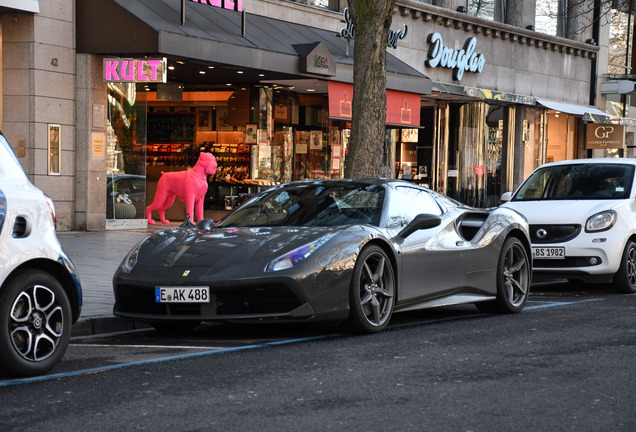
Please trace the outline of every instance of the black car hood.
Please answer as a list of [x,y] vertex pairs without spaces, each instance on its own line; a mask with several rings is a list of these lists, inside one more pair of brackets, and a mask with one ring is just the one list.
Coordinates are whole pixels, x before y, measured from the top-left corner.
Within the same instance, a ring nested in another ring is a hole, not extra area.
[[137,261],[138,266],[184,267],[191,268],[202,267],[227,269],[234,266],[257,266],[263,268],[273,259],[320,238],[327,234],[341,231],[343,227],[252,227],[248,228],[221,228],[208,231],[201,231],[190,229],[176,229],[161,231],[154,234],[144,241],[140,248]]

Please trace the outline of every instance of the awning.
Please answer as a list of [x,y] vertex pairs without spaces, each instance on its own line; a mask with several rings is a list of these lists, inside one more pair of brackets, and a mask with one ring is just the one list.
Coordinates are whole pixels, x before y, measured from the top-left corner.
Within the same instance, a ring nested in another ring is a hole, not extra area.
[[21,11],[35,13],[39,13],[39,0],[0,0],[0,12],[10,12]]
[[636,119],[627,117],[612,116],[604,113],[600,114],[586,113],[583,117],[583,121],[591,123],[610,124],[632,127],[636,127]]
[[[419,95],[411,93],[392,90],[388,89],[386,101],[386,124],[399,127],[408,128],[416,128],[420,127],[420,99]],[[351,121],[352,117],[352,107],[353,85],[350,83],[344,83],[333,81],[329,81],[328,85],[329,103],[329,117],[332,118]]]
[[[176,58],[187,58],[201,61],[274,72],[299,77],[303,76],[301,69],[301,57],[294,46],[322,42],[337,63],[335,76],[311,76],[349,83],[353,82],[353,43],[350,44],[348,57],[347,40],[338,36],[336,32],[257,15],[229,10],[198,2],[186,1],[185,25],[181,24],[181,0],[77,0],[77,52],[82,53],[122,56],[157,55]],[[431,94],[431,79],[387,52],[387,88],[402,91],[420,94]]]
[[547,108],[567,114],[583,116],[583,115],[588,114],[607,116],[607,114],[597,108],[586,106],[570,104],[559,102],[555,102],[547,100],[537,99],[536,102],[541,105]]

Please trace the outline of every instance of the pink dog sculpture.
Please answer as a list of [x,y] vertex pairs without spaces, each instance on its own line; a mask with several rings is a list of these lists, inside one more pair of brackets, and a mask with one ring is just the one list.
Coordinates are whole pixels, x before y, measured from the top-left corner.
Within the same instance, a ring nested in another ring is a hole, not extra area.
[[163,172],[158,182],[154,198],[152,204],[146,208],[146,216],[149,224],[154,224],[155,222],[152,218],[152,211],[157,210],[162,223],[167,224],[170,222],[165,217],[165,211],[173,205],[176,198],[185,203],[186,207],[186,223],[192,222],[194,209],[196,213],[197,220],[201,220],[205,217],[203,208],[205,195],[208,189],[207,176],[215,174],[217,167],[217,163],[215,157],[210,152],[202,152],[199,157],[194,167],[185,171]]

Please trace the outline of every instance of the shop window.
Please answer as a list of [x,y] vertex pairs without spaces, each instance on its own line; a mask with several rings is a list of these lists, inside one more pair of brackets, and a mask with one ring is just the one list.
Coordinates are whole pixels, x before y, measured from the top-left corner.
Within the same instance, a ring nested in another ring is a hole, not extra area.
[[145,153],[146,119],[146,102],[138,101],[135,84],[125,83],[108,83],[108,117],[106,151],[107,164],[106,213],[107,220],[126,219],[145,219],[146,195],[146,157]]
[[498,205],[502,189],[502,181],[505,171],[502,167],[507,166],[508,150],[504,147],[511,127],[507,107],[482,103],[467,103],[462,105],[453,104],[449,107],[448,118],[450,132],[442,160],[448,161],[442,179],[447,185],[444,193],[453,198],[471,206],[480,207],[492,207]]
[[511,174],[513,179],[512,189],[514,189],[524,181],[535,168],[545,163],[545,156],[546,152],[545,143],[544,112],[543,109],[521,106],[516,109],[516,117],[517,131],[514,150],[514,163],[515,171]]

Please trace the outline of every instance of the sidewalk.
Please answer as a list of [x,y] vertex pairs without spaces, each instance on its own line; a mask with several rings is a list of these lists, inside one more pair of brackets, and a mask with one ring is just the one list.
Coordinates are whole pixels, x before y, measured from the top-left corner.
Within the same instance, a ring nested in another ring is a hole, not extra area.
[[[66,232],[57,232],[57,236],[63,248],[77,269],[82,286],[83,296],[83,304],[80,318],[73,328],[73,336],[78,336],[149,327],[143,323],[134,323],[113,316],[114,297],[112,285],[112,279],[116,270],[127,253],[139,242],[153,233],[159,230],[178,227],[183,221],[179,221],[164,225],[159,222],[154,225],[149,225],[147,229],[129,230],[110,230],[79,232],[74,231]],[[219,212],[209,216],[206,211],[206,217],[212,217],[216,222],[225,212]]]

